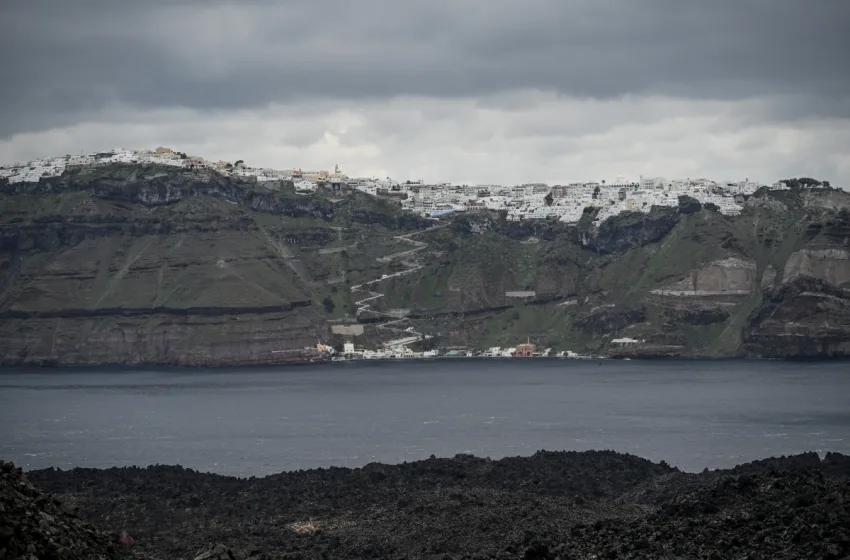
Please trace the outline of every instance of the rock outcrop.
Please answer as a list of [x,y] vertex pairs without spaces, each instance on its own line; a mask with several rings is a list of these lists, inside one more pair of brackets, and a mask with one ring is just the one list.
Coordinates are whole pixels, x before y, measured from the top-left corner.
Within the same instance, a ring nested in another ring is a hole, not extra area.
[[766,275],[761,284],[757,280],[757,267],[754,261],[733,257],[712,262],[698,270],[694,270],[690,277],[664,286],[650,292],[657,295],[684,297],[689,296],[740,295],[747,295],[760,288],[760,285],[769,285],[773,279],[772,275]]
[[850,249],[843,249],[833,248],[831,249],[805,249],[792,253],[787,260],[783,276],[786,281],[792,281],[801,277],[817,278],[835,286],[850,287]]
[[792,280],[771,292],[750,318],[745,332],[744,347],[752,355],[758,356],[767,353],[776,357],[831,357],[846,356],[850,354],[850,290],[836,287],[828,282],[808,277],[800,277]]
[[581,242],[584,247],[597,253],[608,254],[625,251],[632,248],[644,246],[659,241],[672,231],[678,221],[678,214],[676,209],[663,207],[653,207],[649,213],[635,212],[626,213],[606,219],[592,234],[581,234]]
[[21,470],[10,463],[0,461],[0,558],[28,560],[104,560],[118,558],[118,546],[109,537],[78,517],[74,509],[49,495],[45,495],[31,485]]
[[774,471],[749,475],[723,477],[694,491],[681,494],[663,504],[652,514],[636,521],[606,520],[573,528],[570,539],[551,548],[553,553],[573,557],[593,554],[600,558],[700,558],[717,559],[745,557],[750,558],[794,559],[813,558],[838,560],[850,553],[850,532],[839,524],[848,514],[845,504],[850,495],[847,482],[827,479],[820,471],[806,472]]
[[68,170],[59,177],[44,178],[36,184],[24,183],[6,184],[0,191],[10,194],[51,195],[86,192],[99,199],[154,207],[173,204],[183,200],[199,197],[212,197],[244,205],[253,210],[296,217],[329,220],[333,218],[333,205],[322,199],[289,196],[282,196],[253,189],[256,181],[224,176],[212,170],[203,168],[173,168],[154,165],[122,164],[107,165]]

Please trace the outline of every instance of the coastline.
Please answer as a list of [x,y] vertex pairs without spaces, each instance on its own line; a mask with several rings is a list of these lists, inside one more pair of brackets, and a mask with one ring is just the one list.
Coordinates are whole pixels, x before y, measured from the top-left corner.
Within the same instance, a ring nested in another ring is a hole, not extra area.
[[[847,390],[846,363],[787,363],[767,361],[529,361],[470,359],[466,361],[354,362],[296,367],[259,366],[226,368],[131,367],[3,369],[0,378],[0,416],[6,429],[0,454],[26,468],[162,464],[176,464],[228,475],[261,476],[284,469],[304,469],[342,465],[355,468],[374,460],[390,464],[464,452],[495,458],[526,455],[538,449],[618,449],[656,460],[665,460],[687,472],[710,468],[725,468],[766,455],[822,449],[850,453],[843,395]],[[216,457],[220,449],[227,449],[227,457]]]
[[225,368],[237,368],[256,369],[278,367],[301,367],[315,365],[330,365],[391,363],[395,364],[414,363],[426,363],[444,361],[489,361],[522,363],[529,360],[535,363],[545,362],[549,363],[558,362],[619,362],[626,361],[649,362],[654,361],[679,362],[709,361],[713,362],[736,361],[748,362],[767,361],[794,362],[850,362],[850,356],[837,356],[833,357],[819,356],[777,356],[675,355],[658,354],[656,355],[624,356],[597,356],[576,358],[556,356],[524,358],[509,357],[459,356],[440,356],[424,358],[402,358],[356,359],[337,361],[329,359],[314,359],[275,361],[247,361],[237,360],[226,362],[220,361],[198,362],[157,361],[72,363],[49,360],[0,360],[0,371],[22,370],[39,368],[44,369],[82,369],[120,368],[133,369],[154,367],[171,369],[188,368],[216,369]]

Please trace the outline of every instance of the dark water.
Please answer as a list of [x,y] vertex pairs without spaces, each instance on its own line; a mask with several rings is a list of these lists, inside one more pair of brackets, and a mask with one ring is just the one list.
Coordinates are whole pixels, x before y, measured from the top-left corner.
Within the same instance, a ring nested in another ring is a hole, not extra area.
[[303,468],[363,465],[372,461],[395,462],[464,453],[493,457],[530,454],[540,449],[561,450],[613,449],[671,463],[686,470],[725,467],[767,456],[812,451],[850,452],[850,362],[637,361],[588,362],[555,360],[445,360],[413,363],[356,363],[265,369],[191,370],[182,369],[110,370],[0,370],[0,456],[26,468],[174,464],[219,473],[246,476]]

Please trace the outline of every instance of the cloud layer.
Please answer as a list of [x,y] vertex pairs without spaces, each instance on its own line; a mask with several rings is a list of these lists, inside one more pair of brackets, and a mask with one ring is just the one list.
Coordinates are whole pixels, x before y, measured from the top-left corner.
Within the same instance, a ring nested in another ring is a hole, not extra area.
[[581,0],[359,1],[337,0],[277,2],[79,0],[75,2],[13,0],[0,8],[0,43],[3,75],[15,77],[0,84],[0,156],[4,161],[120,144],[134,147],[165,143],[203,155],[242,158],[273,166],[329,167],[338,162],[352,172],[462,181],[561,180],[639,174],[749,176],[767,180],[804,173],[846,183],[850,176],[846,152],[850,117],[849,3],[843,0],[820,0],[816,3],[764,0],[718,0],[714,2]]

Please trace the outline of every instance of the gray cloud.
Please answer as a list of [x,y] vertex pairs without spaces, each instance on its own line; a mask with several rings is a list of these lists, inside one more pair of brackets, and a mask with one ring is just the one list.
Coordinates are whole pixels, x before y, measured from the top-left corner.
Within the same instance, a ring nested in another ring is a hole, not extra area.
[[774,118],[850,117],[850,73],[848,69],[850,2],[843,0],[794,1],[790,0],[715,0],[710,2],[582,0],[471,0],[463,3],[452,0],[371,0],[184,2],[110,0],[13,0],[0,7],[0,46],[4,79],[0,85],[0,136],[73,124],[109,106],[131,106],[142,109],[181,107],[203,110],[235,110],[316,99],[373,101],[407,95],[448,98],[491,95],[518,89],[552,90],[569,97],[605,100],[625,96],[663,95],[700,100],[726,100],[778,96],[787,101],[761,109]]
[[[706,176],[717,180],[751,178],[767,182],[794,176],[810,176],[832,181],[835,186],[850,186],[849,128],[846,120],[811,119],[788,122],[755,119],[752,115],[764,114],[764,100],[705,101],[639,96],[624,99],[592,100],[529,91],[501,94],[482,103],[477,99],[424,97],[371,100],[291,102],[259,109],[214,112],[186,109],[152,110],[115,109],[77,125],[0,139],[0,162],[25,161],[33,157],[90,152],[118,145],[134,148],[166,145],[213,159],[244,159],[252,165],[280,168],[332,169],[335,163],[352,175],[476,183],[560,182],[660,174],[669,177]],[[747,125],[741,125],[741,115],[750,115]]]

